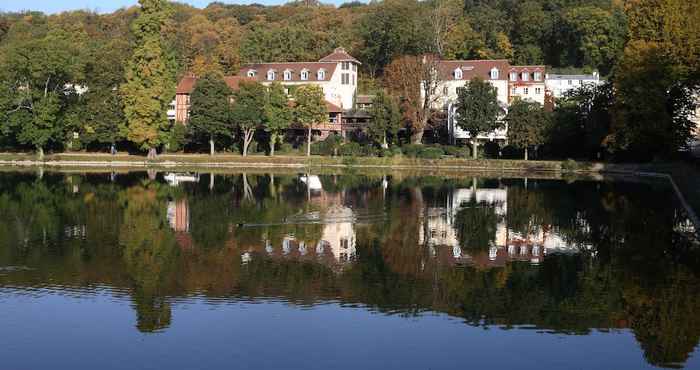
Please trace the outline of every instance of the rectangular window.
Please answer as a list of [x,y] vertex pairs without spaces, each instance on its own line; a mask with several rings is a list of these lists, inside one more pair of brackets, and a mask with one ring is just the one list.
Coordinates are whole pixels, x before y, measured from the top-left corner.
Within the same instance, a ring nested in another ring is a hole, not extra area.
[[343,73],[341,76],[341,84],[345,85],[349,85],[350,83],[350,75],[347,73]]
[[541,88],[535,88],[535,94],[537,94],[537,95],[541,94]]
[[521,76],[523,82],[524,81],[529,81],[529,77],[530,77],[528,72],[523,72]]
[[444,95],[448,95],[449,93],[449,88],[446,86],[444,86],[443,89],[443,93]]
[[349,62],[342,62],[342,70],[348,70],[350,69],[350,65]]
[[541,80],[541,73],[539,72],[534,72],[534,80],[539,81]]
[[568,85],[571,86],[572,84],[572,80],[568,80]]
[[356,64],[352,64],[352,69],[355,73],[357,70],[357,66]]
[[529,90],[526,86],[523,90],[524,90],[524,94],[526,95],[529,94]]
[[513,81],[517,81],[517,72],[511,72],[510,75],[510,80]]
[[517,95],[517,88],[513,87],[511,91],[512,96],[513,95]]

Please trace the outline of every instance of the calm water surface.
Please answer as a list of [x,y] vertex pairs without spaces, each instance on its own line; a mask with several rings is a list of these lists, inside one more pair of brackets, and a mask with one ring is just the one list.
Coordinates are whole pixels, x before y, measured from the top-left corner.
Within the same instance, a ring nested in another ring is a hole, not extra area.
[[465,368],[574,369],[631,369],[661,367],[700,368],[700,247],[687,240],[691,227],[667,183],[651,181],[565,181],[516,178],[447,178],[393,173],[389,175],[225,174],[120,173],[116,174],[0,173],[0,369],[218,369],[222,368],[335,369],[447,369]]

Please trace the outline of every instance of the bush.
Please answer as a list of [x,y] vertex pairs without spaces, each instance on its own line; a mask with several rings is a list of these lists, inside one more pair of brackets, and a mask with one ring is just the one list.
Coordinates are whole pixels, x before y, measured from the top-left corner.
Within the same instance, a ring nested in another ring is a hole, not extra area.
[[358,156],[363,154],[363,149],[361,145],[359,143],[355,142],[348,142],[350,143],[346,143],[340,147],[339,154],[343,156]]
[[471,158],[471,149],[467,147],[450,145],[445,145],[447,146],[443,146],[443,151],[444,149],[445,154],[455,156],[453,157],[462,158]]
[[444,154],[444,152],[442,148],[436,147],[427,147],[425,148],[419,152],[419,158],[428,159],[437,159],[441,158]]
[[575,161],[571,159],[568,159],[561,164],[562,171],[567,172],[574,172],[578,170],[579,170],[579,164]]
[[507,159],[521,159],[522,155],[522,151],[510,145],[509,145],[507,146],[506,146],[501,150],[502,158]]
[[482,146],[483,148],[484,156],[487,158],[499,158],[500,147],[497,143],[492,141],[488,141]]
[[289,143],[282,143],[278,145],[276,149],[276,153],[283,154],[291,154],[295,152],[295,150],[293,146]]
[[415,144],[407,144],[403,146],[402,145],[401,150],[402,152],[405,156],[413,158],[417,158],[419,154],[423,148],[423,145]]
[[176,123],[172,128],[169,133],[167,140],[167,147],[168,151],[173,152],[178,152],[183,150],[185,146],[189,141],[189,135],[190,131],[187,125],[181,124]]
[[314,155],[324,155],[328,156],[335,155],[340,148],[342,144],[343,140],[341,136],[335,135],[329,135],[325,140],[312,143],[311,148],[311,153]]

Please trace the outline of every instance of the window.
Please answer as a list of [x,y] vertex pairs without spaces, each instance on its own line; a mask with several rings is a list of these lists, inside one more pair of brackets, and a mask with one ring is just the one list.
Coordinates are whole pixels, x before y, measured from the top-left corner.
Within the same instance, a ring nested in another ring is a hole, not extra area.
[[349,70],[350,68],[350,63],[348,62],[342,62],[342,70]]
[[249,78],[255,77],[257,73],[256,72],[255,70],[249,70],[247,73],[247,77],[251,77]]
[[309,71],[305,69],[303,69],[300,74],[300,78],[305,81],[308,80],[309,76]]
[[499,77],[499,70],[496,68],[492,68],[490,72],[490,78],[493,79],[498,79]]
[[541,88],[535,88],[535,94],[540,95],[541,93]]
[[355,72],[357,72],[357,66],[356,64],[352,64],[352,70]]
[[444,95],[448,95],[449,94],[449,90],[448,86],[444,86],[443,89],[443,93]]
[[463,75],[461,68],[458,68],[454,70],[454,78],[460,80],[458,79],[462,79]]
[[583,84],[583,81],[581,80],[578,81],[580,86],[581,85]]
[[522,72],[522,73],[521,77],[522,81],[529,81],[529,72]]
[[541,72],[534,72],[534,80],[536,81],[540,81],[541,79]]
[[341,84],[345,85],[349,85],[350,83],[350,74],[348,73],[345,73],[341,74]]
[[571,86],[573,82],[572,80],[568,80],[568,85]]
[[325,80],[325,70],[323,69],[319,69],[317,73],[317,80]]
[[349,243],[348,239],[343,238],[341,239],[340,240],[340,245],[342,249],[348,249],[349,245]]
[[273,70],[269,70],[267,73],[267,80],[271,81],[276,79],[276,72]]
[[515,87],[513,87],[511,91],[512,96],[513,95],[517,95],[517,88]]
[[283,76],[284,80],[286,81],[290,81],[292,78],[292,72],[289,70],[285,70]]
[[517,81],[517,72],[510,72],[510,80],[513,81]]
[[356,79],[355,75],[352,75],[352,84],[355,85],[356,83]]
[[525,95],[529,94],[529,88],[525,87],[523,90]]

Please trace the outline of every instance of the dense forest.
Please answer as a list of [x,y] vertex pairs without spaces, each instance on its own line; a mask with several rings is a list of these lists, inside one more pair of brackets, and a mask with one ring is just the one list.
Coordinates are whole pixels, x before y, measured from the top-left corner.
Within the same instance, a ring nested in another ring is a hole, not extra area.
[[[391,84],[384,71],[401,56],[431,54],[447,59],[505,58],[514,64],[546,64],[552,71],[599,71],[612,83],[609,88],[578,96],[569,107],[566,126],[576,126],[548,144],[554,156],[589,156],[597,152],[667,155],[684,145],[690,133],[689,113],[695,108],[691,98],[700,74],[700,4],[678,0],[393,0],[346,3],[336,7],[311,0],[296,1],[280,6],[210,4],[202,9],[162,0],[140,0],[140,5],[105,14],[79,10],[50,15],[34,12],[0,14],[0,147],[61,150],[96,149],[117,142],[136,150],[162,148],[168,143],[177,148],[182,135],[164,117],[179,78],[187,73],[204,74],[235,74],[243,63],[317,60],[341,45],[362,62],[360,91],[372,94]],[[563,138],[588,134],[594,148],[562,153],[559,149],[571,146]],[[571,113],[588,124],[571,123]],[[607,103],[591,110],[590,100]],[[613,100],[607,99],[611,89],[615,91]]]

